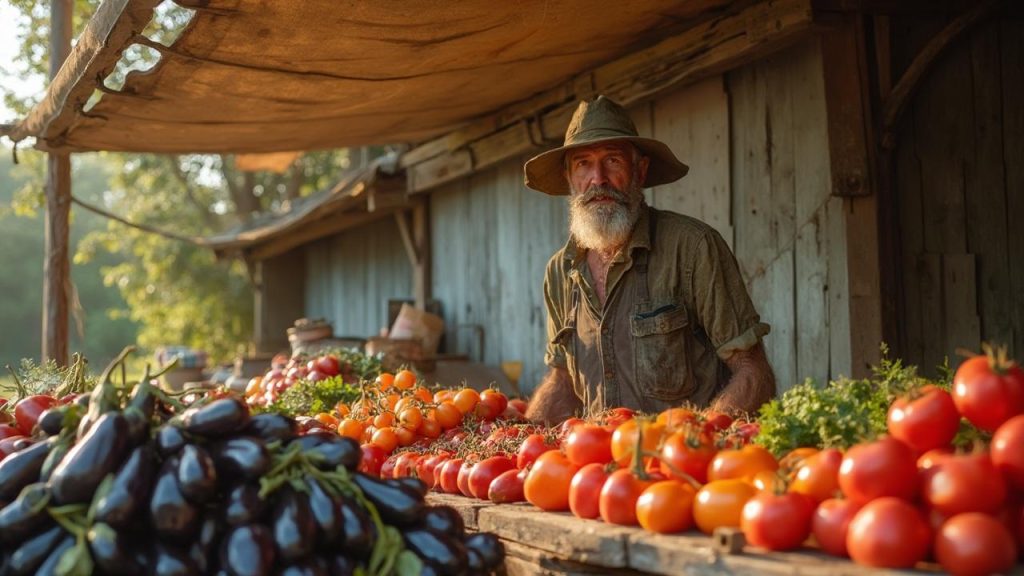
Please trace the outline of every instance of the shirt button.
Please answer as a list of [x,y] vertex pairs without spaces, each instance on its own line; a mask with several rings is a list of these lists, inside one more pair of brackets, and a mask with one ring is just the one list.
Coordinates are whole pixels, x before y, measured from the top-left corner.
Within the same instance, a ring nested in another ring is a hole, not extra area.
[[614,372],[611,370],[606,370],[604,373],[605,378],[611,378],[614,376]]

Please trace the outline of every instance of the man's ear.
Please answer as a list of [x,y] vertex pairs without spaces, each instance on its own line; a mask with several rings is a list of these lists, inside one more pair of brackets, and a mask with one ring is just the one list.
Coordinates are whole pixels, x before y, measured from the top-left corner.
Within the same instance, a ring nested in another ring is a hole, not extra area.
[[650,158],[646,156],[641,156],[638,161],[636,167],[639,175],[638,181],[642,184],[646,181],[647,171],[649,167],[650,162]]

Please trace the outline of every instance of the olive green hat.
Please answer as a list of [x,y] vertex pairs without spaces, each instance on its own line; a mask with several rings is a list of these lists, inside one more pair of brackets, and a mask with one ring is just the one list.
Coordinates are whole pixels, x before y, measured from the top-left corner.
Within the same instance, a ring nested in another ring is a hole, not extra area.
[[649,158],[650,162],[644,184],[645,188],[676,181],[687,174],[689,167],[677,159],[667,145],[654,139],[640,137],[633,122],[624,108],[602,95],[590,102],[584,101],[577,107],[567,129],[563,146],[542,153],[528,160],[524,165],[525,183],[528,187],[552,195],[567,195],[570,191],[565,175],[564,157],[567,150],[605,142],[620,141],[630,142],[640,150],[641,154]]

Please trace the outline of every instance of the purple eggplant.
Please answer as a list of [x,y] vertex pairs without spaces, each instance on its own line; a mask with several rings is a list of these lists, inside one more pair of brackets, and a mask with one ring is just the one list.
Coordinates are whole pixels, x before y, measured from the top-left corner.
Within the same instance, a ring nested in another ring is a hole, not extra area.
[[229,439],[210,446],[210,454],[216,466],[218,478],[224,486],[234,485],[241,481],[256,480],[263,476],[271,467],[271,457],[263,441],[258,438],[241,436]]
[[298,426],[295,420],[291,418],[278,413],[269,412],[252,416],[243,431],[244,435],[259,437],[268,443],[276,440],[287,442],[296,437],[298,433]]
[[318,468],[325,470],[334,470],[339,466],[343,466],[353,473],[357,469],[362,457],[362,452],[358,443],[353,439],[330,432],[316,432],[307,434],[292,441],[290,445],[297,444],[304,453],[311,457]]
[[58,505],[87,502],[91,500],[96,489],[106,476],[114,471],[123,458],[127,447],[127,424],[123,416],[117,412],[108,412],[99,417],[84,436],[75,444],[54,470],[49,480],[54,503]]
[[317,540],[317,525],[306,494],[294,490],[289,487],[281,491],[277,496],[277,501],[271,519],[271,523],[274,541],[277,548],[279,558],[284,561],[294,561],[304,558],[312,552]]
[[0,510],[0,543],[8,545],[19,543],[36,534],[53,524],[53,520],[47,512],[46,507],[51,498],[49,486],[43,483],[35,483],[25,487],[16,499]]
[[157,451],[161,457],[166,458],[170,457],[178,453],[185,445],[187,441],[180,428],[174,425],[166,424],[158,429],[156,436],[156,443]]
[[260,489],[258,485],[247,483],[237,485],[228,492],[223,508],[224,521],[231,526],[237,526],[259,522],[267,512],[268,504],[266,500],[260,498],[259,493]]
[[42,467],[49,454],[50,450],[56,442],[56,438],[38,442],[23,450],[12,454],[0,462],[0,500],[11,500],[17,497],[21,490],[30,483],[38,481]]
[[215,496],[217,488],[217,477],[214,462],[205,449],[195,444],[189,444],[182,449],[179,456],[179,465],[177,471],[177,479],[180,490],[192,503],[201,504],[208,502]]
[[468,566],[468,560],[465,547],[461,541],[426,530],[417,529],[404,531],[403,536],[407,547],[422,559],[433,563],[444,576],[456,576],[464,572]]
[[215,438],[224,436],[242,429],[249,422],[250,414],[247,405],[239,399],[232,397],[218,399],[199,408],[190,408],[182,414],[183,428],[187,433],[210,438]]
[[178,462],[175,458],[165,462],[158,475],[149,504],[149,517],[151,526],[158,535],[174,542],[183,543],[189,542],[193,537],[200,524],[200,513],[196,506],[189,501],[180,490],[177,481],[177,472]]
[[385,523],[401,527],[406,527],[414,525],[421,519],[425,508],[424,497],[413,489],[403,485],[397,485],[360,473],[351,475],[355,483],[362,491],[364,495],[377,509]]
[[221,569],[234,576],[264,576],[270,574],[273,568],[275,557],[275,548],[273,538],[269,529],[261,524],[250,525],[232,528],[226,535],[221,545],[220,558]]
[[142,573],[143,569],[136,561],[135,557],[124,536],[109,525],[102,523],[95,523],[86,534],[92,558],[96,566],[105,574],[112,576],[131,576]]
[[54,526],[27,540],[15,549],[8,560],[7,569],[3,573],[12,576],[32,576],[67,533],[61,526]]
[[138,514],[142,510],[148,505],[154,477],[157,470],[157,463],[151,446],[145,445],[134,449],[116,474],[110,490],[100,498],[95,510],[95,520],[117,528],[127,527]]

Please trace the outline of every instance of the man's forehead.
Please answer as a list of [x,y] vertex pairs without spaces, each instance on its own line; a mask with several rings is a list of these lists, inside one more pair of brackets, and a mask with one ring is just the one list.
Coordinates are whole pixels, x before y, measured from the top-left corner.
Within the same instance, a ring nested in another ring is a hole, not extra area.
[[567,155],[569,158],[597,153],[609,153],[616,152],[629,155],[634,146],[627,142],[611,142],[579,147],[568,151]]

